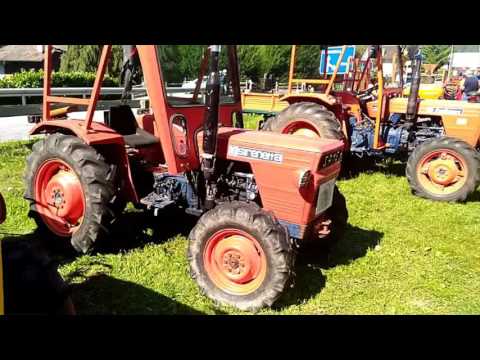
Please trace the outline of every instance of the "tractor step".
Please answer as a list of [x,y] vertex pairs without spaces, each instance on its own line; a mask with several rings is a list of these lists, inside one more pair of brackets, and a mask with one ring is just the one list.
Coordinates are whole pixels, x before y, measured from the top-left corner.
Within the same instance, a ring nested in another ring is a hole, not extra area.
[[148,195],[140,200],[140,203],[146,206],[148,210],[152,209],[153,208],[155,212],[156,216],[159,209],[160,210],[166,208],[166,207],[175,203],[175,201],[166,198],[161,196],[155,192],[153,192]]

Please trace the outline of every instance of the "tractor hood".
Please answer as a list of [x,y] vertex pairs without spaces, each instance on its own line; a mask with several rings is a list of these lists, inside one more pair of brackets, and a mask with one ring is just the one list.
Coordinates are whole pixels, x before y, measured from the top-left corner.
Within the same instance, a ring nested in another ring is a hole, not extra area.
[[[218,147],[217,152],[220,157],[224,158],[232,156],[236,153],[233,149],[240,147],[247,149],[262,151],[266,150],[282,152],[283,151],[303,153],[314,153],[318,155],[325,153],[329,153],[343,148],[343,142],[338,140],[320,139],[311,138],[303,136],[281,134],[270,132],[263,132],[245,129],[240,129],[228,127],[221,127],[218,131]],[[203,131],[199,131],[197,137],[200,152],[202,152],[202,145]]]

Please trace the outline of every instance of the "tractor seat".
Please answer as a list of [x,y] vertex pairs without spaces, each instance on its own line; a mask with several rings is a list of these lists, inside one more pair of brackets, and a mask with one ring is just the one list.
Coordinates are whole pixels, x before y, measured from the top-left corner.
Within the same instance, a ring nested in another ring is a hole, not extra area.
[[159,139],[149,132],[139,127],[136,119],[129,105],[120,105],[109,108],[111,110],[105,113],[105,124],[123,136],[126,145],[136,148],[147,147],[159,143]]
[[137,148],[149,146],[159,143],[159,139],[147,131],[138,127],[136,130],[135,134],[125,135],[123,136],[125,143],[126,144],[132,147]]

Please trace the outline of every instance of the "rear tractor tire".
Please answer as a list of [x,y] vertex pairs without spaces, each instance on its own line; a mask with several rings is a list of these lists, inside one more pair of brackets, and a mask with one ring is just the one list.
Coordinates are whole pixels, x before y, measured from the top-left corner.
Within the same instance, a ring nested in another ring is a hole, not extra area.
[[344,134],[343,134],[340,121],[336,117],[334,113],[328,110],[324,106],[310,102],[299,102],[289,106],[274,117],[268,119],[263,126],[263,130],[280,133],[302,135],[310,137],[318,137],[328,139],[344,140]]
[[28,157],[24,181],[26,186],[25,198],[30,201],[30,216],[34,218],[40,230],[47,234],[49,240],[55,241],[50,244],[62,247],[69,241],[76,251],[86,253],[92,250],[94,245],[108,234],[108,228],[113,222],[115,215],[111,208],[114,197],[114,172],[101,155],[92,147],[87,145],[80,139],[74,136],[58,134],[53,134],[34,144],[32,153]]
[[204,214],[190,233],[188,253],[191,275],[203,293],[215,302],[232,306],[244,311],[256,311],[272,305],[286,289],[292,278],[295,259],[295,253],[286,230],[269,214],[257,206],[238,202],[219,205]]
[[442,137],[429,140],[416,147],[408,159],[406,170],[406,176],[413,194],[428,199],[437,201],[462,202],[473,192],[480,183],[480,153],[467,143],[459,139],[448,137]]

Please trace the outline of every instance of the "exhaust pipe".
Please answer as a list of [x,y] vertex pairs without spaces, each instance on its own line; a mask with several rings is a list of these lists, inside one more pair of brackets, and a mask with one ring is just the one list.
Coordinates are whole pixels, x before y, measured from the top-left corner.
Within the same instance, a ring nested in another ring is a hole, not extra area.
[[403,96],[404,81],[403,76],[404,78],[403,69],[403,65],[402,52],[403,54],[402,47],[399,45],[397,45],[396,49],[398,61],[399,77],[399,85],[401,89]]
[[420,51],[418,50],[412,61],[414,61],[412,72],[412,77],[410,90],[410,94],[408,100],[407,110],[406,115],[406,121],[412,121],[416,118],[418,106],[418,95],[421,79],[421,73],[422,57]]
[[210,45],[210,55],[209,74],[206,86],[206,107],[203,125],[203,142],[202,169],[206,184],[205,209],[211,209],[215,206],[216,184],[214,176],[215,168],[215,159],[217,147],[218,113],[220,95],[219,64],[219,58],[221,47],[220,45]]
[[120,83],[124,86],[121,98],[121,102],[125,104],[129,97],[131,93],[134,78],[136,77],[138,72],[139,66],[139,59],[137,49],[135,45],[123,45],[123,65],[120,77]]

